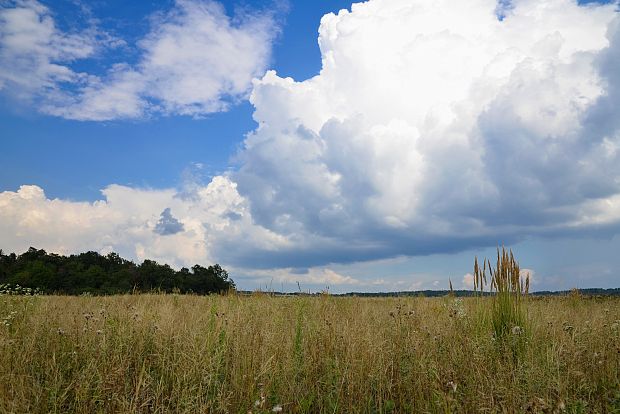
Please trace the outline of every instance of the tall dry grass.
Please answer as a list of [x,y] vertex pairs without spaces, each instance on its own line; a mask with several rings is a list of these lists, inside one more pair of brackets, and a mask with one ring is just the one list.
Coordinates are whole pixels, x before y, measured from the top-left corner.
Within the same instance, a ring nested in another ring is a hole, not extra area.
[[[474,292],[484,294],[487,288],[492,295],[491,318],[495,339],[505,339],[510,334],[523,334],[527,323],[526,312],[526,302],[529,291],[530,277],[528,273],[524,278],[521,272],[520,267],[512,252],[502,247],[501,251],[497,248],[497,260],[494,268],[490,261],[484,259],[482,269],[476,257],[474,264]],[[479,313],[485,312],[482,308]],[[489,275],[487,279],[487,270]]]
[[[494,298],[343,298],[324,295],[320,297],[222,296],[132,295],[111,297],[0,296],[0,373],[0,413],[205,412],[213,413],[322,412],[386,413],[391,412],[618,412],[620,408],[620,299],[575,297],[527,299],[528,332],[518,359],[498,344],[491,318],[480,317],[481,309],[492,309]],[[522,333],[511,330],[505,338],[521,338]]]

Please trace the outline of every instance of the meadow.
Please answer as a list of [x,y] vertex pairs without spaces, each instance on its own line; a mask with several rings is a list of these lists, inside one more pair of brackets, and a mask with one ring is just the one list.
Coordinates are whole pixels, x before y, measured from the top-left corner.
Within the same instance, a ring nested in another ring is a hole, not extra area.
[[204,296],[167,294],[147,294],[92,297],[0,295],[0,413],[118,413],[242,413],[305,412],[309,413],[472,412],[610,413],[620,411],[620,299],[611,297],[585,298],[576,293],[564,297],[522,298],[522,326],[513,326],[501,336],[494,329],[494,297],[454,298],[366,298],[323,295],[280,297],[262,293],[245,295],[233,294]]

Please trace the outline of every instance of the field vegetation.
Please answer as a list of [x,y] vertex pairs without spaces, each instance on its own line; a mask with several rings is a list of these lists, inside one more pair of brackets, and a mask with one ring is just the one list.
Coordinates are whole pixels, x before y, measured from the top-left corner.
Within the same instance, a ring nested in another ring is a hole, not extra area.
[[198,296],[141,294],[106,297],[81,297],[2,295],[0,301],[0,411],[13,413],[180,412],[262,413],[273,412],[536,412],[603,413],[620,411],[620,301],[616,298],[584,298],[576,295],[564,297],[528,299],[524,317],[527,326],[514,326],[500,337],[495,334],[491,310],[493,298],[344,298],[325,295],[317,297],[273,297],[265,294],[216,296]]

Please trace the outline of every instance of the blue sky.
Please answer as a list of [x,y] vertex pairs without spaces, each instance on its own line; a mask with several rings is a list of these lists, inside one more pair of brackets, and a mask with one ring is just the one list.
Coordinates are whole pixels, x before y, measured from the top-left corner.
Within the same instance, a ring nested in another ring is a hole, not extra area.
[[[66,254],[84,250],[115,251],[135,260],[152,258],[178,266],[219,262],[229,269],[242,288],[251,289],[269,283],[295,290],[298,282],[315,290],[364,291],[446,288],[448,278],[467,288],[474,255],[491,256],[497,243],[511,246],[540,289],[579,287],[618,287],[620,264],[615,254],[620,246],[620,124],[616,106],[620,101],[620,35],[617,2],[513,1],[473,0],[454,7],[447,1],[373,0],[355,5],[344,1],[239,1],[185,0],[158,2],[0,1],[0,247],[19,252],[31,245]],[[157,231],[167,220],[174,231]]]
[[[0,164],[4,165],[0,179],[0,189],[16,191],[23,183],[41,185],[49,196],[93,201],[101,198],[100,190],[111,183],[153,187],[168,187],[178,185],[183,178],[183,172],[194,163],[204,164],[206,177],[229,169],[231,156],[243,140],[245,134],[257,126],[252,117],[253,107],[246,101],[234,106],[228,111],[211,114],[203,119],[180,116],[143,120],[96,122],[81,122],[50,117],[33,112],[32,108],[0,95],[0,123],[3,127],[3,150],[0,154]],[[268,65],[281,75],[303,80],[318,74],[321,67],[321,59],[317,41],[318,22],[324,14],[350,7],[350,1],[317,1],[283,4],[278,16],[281,32],[273,43],[273,54]],[[154,13],[172,8],[175,2],[135,2],[106,1],[89,4],[91,14],[101,21],[101,26],[130,42],[139,40],[149,29],[148,17]],[[89,17],[71,1],[43,2],[49,7],[61,27]],[[136,52],[129,45],[122,55],[111,53],[80,63],[85,69],[101,72],[114,63],[135,58]],[[265,2],[245,2],[227,1],[222,3],[231,15],[236,7],[265,8]]]

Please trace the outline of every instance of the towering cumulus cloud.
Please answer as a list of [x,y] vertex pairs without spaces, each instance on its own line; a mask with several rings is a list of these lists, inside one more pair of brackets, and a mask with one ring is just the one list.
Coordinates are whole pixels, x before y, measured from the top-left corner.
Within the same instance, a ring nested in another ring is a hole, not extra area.
[[234,176],[241,194],[250,199],[255,222],[293,238],[305,233],[301,245],[315,238],[318,244],[309,248],[318,260],[342,260],[454,250],[504,240],[508,242],[531,234],[559,234],[617,225],[620,214],[620,182],[618,88],[620,41],[616,5],[579,5],[572,0],[514,1],[499,14],[495,0],[448,1],[436,0],[377,0],[353,5],[352,10],[324,16],[319,31],[323,65],[320,75],[299,83],[271,72],[255,83],[251,99],[260,126],[245,142],[240,171]]
[[[322,18],[319,33],[323,70],[315,77],[299,82],[270,71],[254,82],[251,99],[258,128],[248,135],[237,157],[240,167],[226,177],[216,177],[208,187],[195,189],[196,196],[167,191],[159,203],[132,204],[131,198],[143,199],[141,190],[122,188],[127,199],[113,197],[121,187],[108,187],[104,203],[84,206],[45,198],[37,189],[24,188],[19,192],[0,195],[0,217],[9,217],[18,240],[25,240],[55,211],[61,211],[61,220],[87,224],[74,227],[79,234],[109,234],[92,217],[110,221],[116,232],[103,240],[89,235],[90,246],[102,246],[120,236],[122,246],[141,246],[182,262],[202,256],[240,267],[282,267],[303,268],[331,263],[451,251],[515,241],[527,236],[554,236],[600,232],[617,232],[620,219],[620,21],[614,5],[578,5],[575,0],[518,0],[499,4],[494,0],[372,0]],[[163,236],[155,231],[161,212],[170,207],[179,223],[178,232]],[[50,230],[48,239],[65,237],[66,227]],[[172,106],[186,108],[185,100],[164,99]],[[154,45],[164,37],[158,33],[146,45]],[[44,205],[46,217],[33,206]]]

